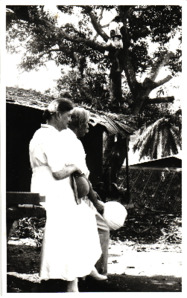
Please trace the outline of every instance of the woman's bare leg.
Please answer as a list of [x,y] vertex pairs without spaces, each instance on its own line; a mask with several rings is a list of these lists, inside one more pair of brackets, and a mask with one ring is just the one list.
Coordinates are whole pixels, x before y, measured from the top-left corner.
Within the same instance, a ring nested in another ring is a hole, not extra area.
[[76,278],[76,279],[72,281],[68,281],[67,286],[67,292],[79,292],[78,285],[78,278]]

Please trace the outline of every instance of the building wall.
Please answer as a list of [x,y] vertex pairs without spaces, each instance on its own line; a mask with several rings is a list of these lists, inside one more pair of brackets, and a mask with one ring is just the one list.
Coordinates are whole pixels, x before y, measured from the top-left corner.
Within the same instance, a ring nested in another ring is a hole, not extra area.
[[89,129],[89,133],[81,140],[83,144],[85,151],[87,154],[86,159],[87,165],[90,171],[90,179],[94,186],[95,185],[102,179],[103,171],[103,133],[104,129],[101,125],[97,125],[95,126],[90,126]]
[[[42,120],[42,110],[37,109],[14,104],[7,103],[6,122],[6,171],[7,191],[30,191],[31,169],[29,161],[29,143],[35,131],[40,127]],[[86,151],[87,155],[87,163],[89,168],[91,172],[91,179],[93,183],[96,183],[102,174],[102,135],[103,127],[98,125],[95,127],[90,127],[90,131],[82,141]]]
[[6,177],[7,191],[30,191],[31,170],[29,160],[29,142],[32,137],[34,133],[40,126],[41,121],[42,117],[42,111],[35,109],[19,105],[11,104],[7,104],[6,119]]

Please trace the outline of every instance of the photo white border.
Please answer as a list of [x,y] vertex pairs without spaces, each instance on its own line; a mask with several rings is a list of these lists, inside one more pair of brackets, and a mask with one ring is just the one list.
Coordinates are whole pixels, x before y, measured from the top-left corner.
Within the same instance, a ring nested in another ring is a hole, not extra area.
[[[129,5],[178,5],[182,6],[183,12],[183,79],[181,88],[183,89],[182,107],[183,117],[183,152],[185,152],[182,157],[183,167],[183,182],[182,186],[183,200],[183,271],[182,293],[163,293],[159,292],[153,293],[148,292],[138,293],[139,292],[131,293],[127,292],[113,293],[77,293],[78,296],[82,295],[86,296],[97,295],[97,297],[105,295],[109,296],[113,295],[122,296],[122,295],[134,297],[141,296],[145,297],[145,295],[150,298],[150,295],[158,295],[165,298],[173,296],[183,297],[187,292],[187,283],[185,282],[186,270],[186,236],[185,230],[186,222],[186,214],[187,206],[185,194],[186,194],[186,175],[185,171],[186,165],[187,151],[185,139],[186,117],[187,104],[186,93],[185,89],[187,84],[187,75],[186,71],[187,61],[186,53],[187,49],[186,47],[187,37],[186,31],[187,25],[187,0],[163,0],[151,1],[139,0],[123,1],[125,0],[111,1],[103,1],[99,0],[95,1],[91,0],[83,1],[79,0],[69,1],[56,1],[58,0],[50,1],[26,0],[0,0],[0,39],[1,43],[0,54],[0,112],[0,133],[1,141],[0,154],[1,158],[0,163],[1,163],[0,174],[0,219],[1,217],[0,226],[1,237],[0,242],[1,246],[0,255],[1,276],[0,285],[0,292],[3,297],[11,295],[18,295],[18,293],[7,293],[6,288],[7,286],[6,269],[6,224],[6,152],[6,93],[5,78],[3,77],[6,67],[5,31],[6,29],[5,22],[5,9],[6,5],[43,5],[53,3],[51,4],[68,5],[117,5]],[[43,297],[43,295],[47,295],[52,298],[54,294],[64,295],[61,293],[19,293],[25,296],[29,296],[34,294]]]

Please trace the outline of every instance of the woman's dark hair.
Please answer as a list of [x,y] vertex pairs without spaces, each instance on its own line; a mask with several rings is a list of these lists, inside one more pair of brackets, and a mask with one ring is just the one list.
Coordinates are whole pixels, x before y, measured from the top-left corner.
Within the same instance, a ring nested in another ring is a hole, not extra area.
[[45,109],[42,115],[43,122],[47,122],[46,121],[51,119],[52,115],[47,109]]
[[69,111],[73,109],[73,104],[69,99],[65,98],[59,98],[61,99],[56,99],[52,101],[49,105],[47,109],[44,110],[43,115],[43,119],[46,123],[46,121],[51,119],[53,115],[57,113],[57,112],[64,113]]

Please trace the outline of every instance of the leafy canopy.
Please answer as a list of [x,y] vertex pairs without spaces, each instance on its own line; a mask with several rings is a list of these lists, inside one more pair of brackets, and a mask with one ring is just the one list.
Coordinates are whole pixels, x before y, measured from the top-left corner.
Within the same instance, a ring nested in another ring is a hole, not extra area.
[[[123,46],[121,53],[120,66],[124,80],[117,86],[122,89],[123,111],[145,116],[138,119],[144,125],[146,116],[151,122],[155,119],[155,124],[151,124],[149,131],[136,146],[142,146],[142,153],[145,148],[151,148],[150,144],[155,144],[154,157],[159,146],[155,143],[163,144],[166,152],[179,132],[175,129],[177,125],[172,116],[161,117],[161,113],[166,109],[149,108],[147,104],[150,91],[162,85],[181,71],[181,7],[177,5],[155,5],[93,6],[82,5],[76,6],[57,6],[56,12],[52,14],[42,6],[34,6],[7,6],[8,11],[7,16],[7,49],[14,51],[24,45],[25,51],[21,66],[27,71],[39,67],[51,59],[64,70],[64,65],[72,68],[68,75],[63,72],[58,84],[59,91],[63,91],[67,87],[76,102],[82,101],[99,109],[111,109],[110,101],[113,90],[116,73],[112,74],[113,61],[111,57],[115,52],[115,48],[110,45],[110,28],[112,24],[116,27],[121,24],[120,30]],[[170,75],[156,83],[156,79],[161,67],[166,67],[170,70]],[[178,34],[179,47],[171,53],[169,42]],[[111,55],[106,55],[106,50]],[[158,117],[154,117],[156,111]],[[153,138],[147,138],[148,134]],[[177,140],[173,146],[175,152],[175,145]]]
[[[84,56],[92,62],[104,67],[108,67],[110,61],[103,55],[107,47],[107,42],[110,37],[107,25],[108,19],[115,19],[123,23],[123,27],[125,39],[123,48],[130,54],[131,61],[136,75],[145,71],[153,65],[154,61],[158,60],[162,53],[168,52],[167,43],[181,28],[181,6],[88,6],[58,6],[56,14],[51,15],[49,11],[45,10],[45,6],[8,6],[14,13],[7,17],[8,41],[8,48],[11,48],[10,43],[17,38],[26,45],[26,54],[22,66],[28,70],[42,64],[51,59],[59,65],[65,64],[75,67],[77,61],[74,54]],[[170,62],[170,68],[174,71],[180,71],[181,64],[179,60],[182,52],[178,49],[177,53],[173,56]],[[153,54],[149,54],[149,47],[150,43],[158,44],[159,46]],[[69,21],[61,22],[57,20],[62,19]]]

